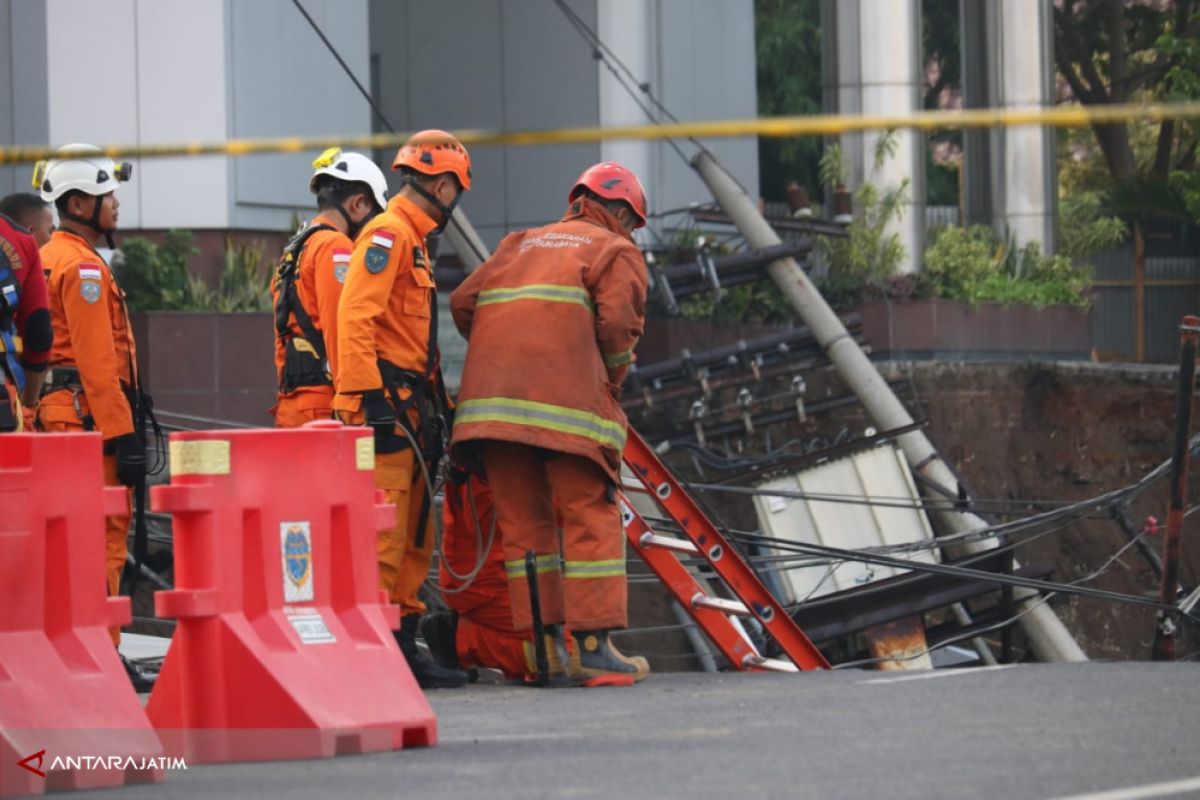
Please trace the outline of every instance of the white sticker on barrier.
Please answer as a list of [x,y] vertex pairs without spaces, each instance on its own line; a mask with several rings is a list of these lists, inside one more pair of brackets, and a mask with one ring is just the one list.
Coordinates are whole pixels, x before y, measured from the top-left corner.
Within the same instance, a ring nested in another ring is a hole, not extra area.
[[280,523],[281,548],[284,603],[311,601],[314,599],[313,582],[313,559],[310,523],[306,521]]
[[314,609],[307,609],[306,613],[288,614],[288,620],[304,644],[313,644],[336,643],[336,638],[328,628],[321,614]]

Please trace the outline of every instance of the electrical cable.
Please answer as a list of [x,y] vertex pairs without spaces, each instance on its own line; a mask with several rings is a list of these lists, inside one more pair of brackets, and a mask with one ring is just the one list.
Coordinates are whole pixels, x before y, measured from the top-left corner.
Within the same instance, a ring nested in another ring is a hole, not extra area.
[[[299,0],[293,0],[293,3],[314,30],[368,104],[388,132],[395,134],[395,130],[369,93],[358,79],[337,50],[315,21],[304,8]],[[454,226],[480,263],[486,261],[489,255],[485,252],[480,252],[457,218],[451,213],[447,222]]]
[[[660,124],[654,113],[645,104],[612,63],[616,62],[629,78],[647,97],[660,112],[677,125],[680,121],[655,98],[648,83],[639,81],[622,61],[578,15],[562,0],[553,0],[560,10],[593,51],[593,57],[604,65],[618,83],[630,96],[652,123]],[[683,162],[690,168],[691,162],[673,138],[666,138],[667,142]],[[689,136],[688,140],[700,150],[707,150],[697,140]]]

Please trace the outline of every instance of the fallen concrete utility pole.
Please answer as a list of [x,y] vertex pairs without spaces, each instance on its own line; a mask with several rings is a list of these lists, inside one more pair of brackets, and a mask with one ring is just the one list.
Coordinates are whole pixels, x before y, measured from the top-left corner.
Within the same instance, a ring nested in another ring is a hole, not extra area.
[[[879,427],[885,430],[905,427],[914,423],[911,416],[793,258],[783,258],[770,263],[767,271],[792,305],[799,319],[809,327],[837,370],[840,377],[855,394]],[[780,245],[780,238],[758,212],[749,198],[710,153],[702,151],[691,161],[718,203],[734,222],[750,247],[763,248]],[[1087,661],[1087,657],[1058,617],[1039,597],[1035,590],[1018,588],[1013,592],[1022,614],[1020,621],[1039,660],[1053,662]],[[957,480],[950,468],[944,463],[923,431],[918,429],[898,437],[898,442],[913,472],[956,495]],[[935,512],[945,527],[957,533],[986,528],[988,524],[975,514],[950,511]],[[981,552],[999,546],[994,538],[965,545],[967,552]]]
[[470,274],[490,256],[489,251],[461,208],[454,208],[451,223],[445,230],[445,235],[457,254],[466,274]]

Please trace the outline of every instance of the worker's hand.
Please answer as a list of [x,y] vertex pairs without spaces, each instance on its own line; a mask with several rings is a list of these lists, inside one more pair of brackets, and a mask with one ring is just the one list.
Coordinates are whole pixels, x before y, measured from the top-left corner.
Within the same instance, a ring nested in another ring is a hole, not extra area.
[[146,474],[146,459],[144,446],[135,433],[130,433],[114,438],[111,443],[112,449],[117,461],[117,481],[126,486],[132,487],[144,482]]
[[379,454],[391,453],[401,449],[395,429],[398,420],[395,410],[388,401],[382,389],[366,391],[362,396],[362,407],[366,424],[373,428],[375,443],[375,452]]

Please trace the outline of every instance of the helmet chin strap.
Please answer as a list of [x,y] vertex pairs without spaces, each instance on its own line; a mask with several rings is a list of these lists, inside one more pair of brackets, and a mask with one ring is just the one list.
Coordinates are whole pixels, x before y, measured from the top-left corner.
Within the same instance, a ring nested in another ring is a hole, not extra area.
[[345,221],[348,229],[347,234],[351,240],[355,239],[364,226],[372,219],[380,213],[379,209],[374,209],[367,214],[361,221],[355,222],[344,208],[340,205],[334,207]]
[[408,184],[420,195],[432,204],[442,215],[442,219],[439,225],[427,235],[434,236],[441,234],[447,226],[454,211],[462,197],[463,191],[457,191],[454,199],[448,204],[443,203],[435,196],[413,180]]
[[104,195],[99,196],[91,195],[95,200],[93,212],[90,218],[85,217],[68,212],[62,212],[61,216],[92,229],[105,238],[108,249],[116,249],[112,234],[112,230],[101,227],[100,222],[100,216],[102,208]]

